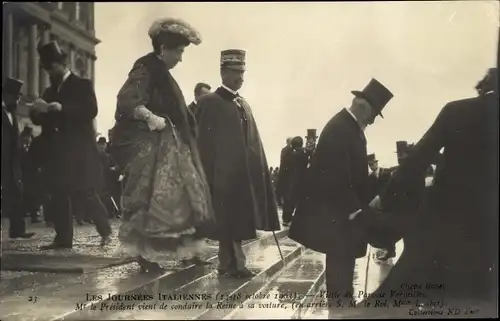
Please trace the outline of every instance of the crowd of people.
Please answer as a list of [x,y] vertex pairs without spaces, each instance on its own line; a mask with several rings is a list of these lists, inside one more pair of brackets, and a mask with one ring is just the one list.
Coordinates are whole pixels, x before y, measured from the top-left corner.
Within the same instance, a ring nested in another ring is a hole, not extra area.
[[[492,213],[491,206],[497,199],[496,186],[498,106],[498,71],[493,67],[477,87],[479,96],[446,105],[424,137],[414,145],[397,141],[398,166],[390,169],[380,168],[374,154],[367,155],[365,128],[373,123],[394,95],[375,78],[361,91],[352,91],[354,98],[350,107],[342,110],[331,119],[318,137],[315,129],[308,130],[306,137],[290,137],[282,151],[280,167],[272,169],[268,165],[257,125],[248,102],[237,92],[242,88],[246,67],[245,50],[221,50],[220,64],[221,84],[214,92],[209,84],[199,83],[195,88],[195,101],[188,106],[171,70],[179,63],[186,47],[201,44],[201,36],[190,24],[178,19],[167,18],[154,21],[149,30],[152,52],[136,60],[118,94],[114,126],[109,133],[109,142],[102,138],[97,141],[92,123],[98,112],[97,101],[91,82],[72,73],[67,67],[67,56],[54,41],[38,48],[42,67],[49,74],[51,85],[42,96],[31,103],[30,115],[32,122],[42,128],[42,134],[33,139],[28,128],[21,136],[22,148],[18,150],[15,114],[23,83],[9,78],[2,88],[2,210],[11,220],[9,237],[32,237],[23,223],[27,214],[36,222],[42,203],[46,220],[55,226],[56,238],[41,249],[73,248],[73,218],[94,223],[105,247],[110,241],[111,229],[108,218],[119,215],[123,217],[118,233],[122,250],[135,258],[144,272],[161,271],[164,261],[178,260],[186,264],[209,264],[201,258],[208,239],[219,240],[218,275],[234,278],[252,278],[242,247],[242,241],[256,238],[256,230],[279,231],[278,206],[283,208],[283,226],[290,226],[289,237],[311,249],[326,254],[326,290],[353,292],[353,276],[355,260],[366,255],[367,243],[385,250],[382,261],[395,256],[395,243],[404,237],[406,250],[380,292],[398,282],[434,277],[447,285],[450,295],[482,295],[491,290],[491,277],[495,267],[494,243],[497,213]],[[431,190],[426,191],[426,179],[434,174],[433,163],[436,167]],[[464,278],[473,279],[476,284],[464,283]]]

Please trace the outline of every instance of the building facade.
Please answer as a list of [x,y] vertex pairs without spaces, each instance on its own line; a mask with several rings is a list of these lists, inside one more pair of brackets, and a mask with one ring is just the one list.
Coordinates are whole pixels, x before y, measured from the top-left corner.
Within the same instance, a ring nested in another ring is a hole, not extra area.
[[28,110],[25,103],[39,97],[49,85],[49,81],[47,73],[41,69],[37,50],[38,46],[55,40],[68,55],[68,62],[72,72],[86,78],[95,80],[95,47],[100,41],[95,37],[94,20],[94,2],[3,2],[3,33],[2,80],[11,77],[24,81],[23,92],[24,96],[18,109],[19,126],[21,130],[28,124],[34,128],[34,134],[38,135],[41,129],[33,126],[28,116]]

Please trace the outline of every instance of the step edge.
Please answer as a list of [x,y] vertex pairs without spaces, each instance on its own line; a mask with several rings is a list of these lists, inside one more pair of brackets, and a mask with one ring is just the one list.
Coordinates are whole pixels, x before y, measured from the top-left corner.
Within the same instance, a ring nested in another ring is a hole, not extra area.
[[[260,283],[255,282],[255,278],[262,278],[261,274],[264,274],[271,270],[276,270],[270,273],[271,277],[260,288],[266,287],[276,276],[280,274],[281,269],[280,266],[287,267],[290,264],[302,256],[305,250],[305,247],[297,243],[298,247],[290,253],[284,257],[285,262],[284,266],[282,265],[283,261],[279,259],[264,271],[247,282],[246,282],[239,287],[230,294],[231,295],[241,292],[251,285],[257,285]],[[212,310],[206,310],[197,316],[193,320],[198,320],[203,317],[211,313]],[[235,310],[233,310],[226,313],[222,312],[222,318],[216,318],[220,320],[224,319],[231,313]],[[223,300],[219,300],[216,302],[221,302],[228,301],[227,299]],[[244,300],[240,303],[244,303],[248,300]],[[213,318],[208,318],[208,320],[215,319]]]
[[[137,291],[140,289],[159,281],[165,278],[173,278],[180,275],[176,273],[187,273],[191,270],[194,270],[197,266],[192,265],[174,272],[170,273],[166,273],[155,277],[137,286],[133,286],[130,288],[119,291],[115,293],[109,292],[113,295],[125,294],[130,292]],[[248,249],[254,246],[257,246],[262,243],[266,243],[270,241],[274,241],[274,235],[271,233],[266,235],[261,238],[257,239],[243,245],[243,249],[248,251]],[[50,321],[59,321],[71,318],[77,314],[82,313],[82,311],[78,311],[70,310],[70,311],[63,313],[58,314],[56,317],[49,318]],[[85,302],[85,306],[84,310],[89,310],[92,304],[97,305],[104,303],[110,300],[106,299],[101,300],[97,300],[93,301]],[[275,232],[276,238],[280,239],[288,236],[288,230],[282,230]],[[216,255],[206,260],[212,263],[212,265],[216,265],[218,262],[218,256]],[[195,278],[198,279],[207,274],[205,274]]]

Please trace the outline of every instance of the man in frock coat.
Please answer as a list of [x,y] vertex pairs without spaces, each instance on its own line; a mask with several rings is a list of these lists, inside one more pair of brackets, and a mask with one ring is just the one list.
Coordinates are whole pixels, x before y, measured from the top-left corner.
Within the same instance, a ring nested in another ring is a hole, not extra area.
[[107,217],[106,209],[98,196],[104,186],[103,171],[95,140],[93,121],[98,111],[97,102],[91,81],[80,77],[70,72],[66,64],[66,54],[61,50],[56,42],[51,42],[38,49],[42,66],[49,75],[51,86],[45,90],[43,97],[36,100],[30,114],[33,124],[41,125],[47,142],[47,154],[46,166],[49,188],[51,192],[51,206],[56,233],[53,243],[43,246],[42,249],[72,248],[73,242],[73,214],[76,207],[81,206],[94,222],[101,237],[101,246],[109,243],[111,230]]
[[33,237],[35,233],[26,233],[26,224],[24,219],[23,196],[23,191],[21,162],[21,150],[19,140],[19,129],[16,115],[16,111],[21,94],[23,82],[9,77],[2,86],[2,158],[1,162],[2,172],[1,180],[2,216],[9,217],[9,238],[29,238]]
[[[366,255],[367,243],[364,230],[372,216],[379,215],[369,209],[370,196],[367,152],[364,131],[367,125],[372,124],[384,107],[393,97],[392,93],[377,80],[372,79],[363,91],[352,91],[355,97],[350,108],[341,110],[328,123],[321,134],[310,164],[304,195],[297,207],[290,229],[290,238],[313,250],[326,254],[326,286],[329,293],[329,301],[332,301],[331,293],[338,292],[342,299],[350,300],[353,290],[353,277],[355,260]],[[334,300],[334,306],[338,303]]]
[[213,93],[206,95],[199,101],[200,115],[198,126],[199,133],[198,140],[200,155],[211,192],[213,205],[217,222],[217,232],[211,238],[219,240],[219,274],[239,278],[253,277],[253,273],[247,269],[245,256],[242,249],[242,241],[256,238],[256,230],[274,231],[280,229],[279,225],[277,205],[268,165],[256,123],[249,105],[237,92],[242,87],[245,68],[245,50],[226,50],[221,53],[221,69],[222,85]]
[[[383,210],[390,208],[397,195],[412,189],[414,184],[420,185],[428,167],[440,156],[440,149],[444,148],[440,170],[436,171],[434,183],[430,188],[421,211],[414,213],[410,230],[404,236],[405,248],[399,260],[377,292],[386,293],[403,284],[443,284],[442,288],[424,293],[432,298],[461,299],[482,299],[493,303],[497,303],[498,225],[498,116],[499,106],[498,83],[498,68],[491,68],[480,85],[479,96],[451,102],[445,105],[432,125],[397,170],[380,196],[380,203]],[[376,198],[371,205],[378,207]]]

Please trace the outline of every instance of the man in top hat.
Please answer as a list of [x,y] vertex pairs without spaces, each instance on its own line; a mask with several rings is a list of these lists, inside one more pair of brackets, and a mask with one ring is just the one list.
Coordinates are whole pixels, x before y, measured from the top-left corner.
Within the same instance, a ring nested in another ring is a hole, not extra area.
[[[288,137],[286,140],[286,145],[282,149],[280,155],[280,162],[277,180],[276,195],[279,206],[283,206],[286,202],[286,198],[287,190],[289,190],[291,181],[291,172],[293,148],[291,146],[292,137]],[[283,216],[284,225],[287,225],[285,218]]]
[[[380,205],[384,211],[392,206],[393,195],[401,194],[412,188],[415,183],[420,184],[429,165],[435,162],[444,147],[442,159],[435,174],[435,179],[422,210],[414,213],[412,228],[405,237],[405,249],[397,264],[377,291],[377,295],[381,293],[388,293],[396,287],[404,283],[410,284],[431,283],[444,285],[439,291],[429,291],[425,293],[431,300],[438,297],[441,301],[481,299],[491,304],[492,313],[496,313],[497,306],[498,222],[498,113],[499,109],[498,80],[498,72],[490,68],[481,87],[479,96],[451,102],[444,106],[431,126],[398,168],[380,196],[380,204],[374,200],[371,205],[376,207]],[[464,306],[465,302],[458,302],[456,306]]]
[[215,92],[204,96],[199,103],[200,111],[198,144],[201,158],[211,192],[217,224],[217,233],[212,238],[219,240],[219,274],[239,278],[253,277],[253,273],[247,269],[241,241],[256,238],[256,230],[272,231],[279,230],[278,210],[269,172],[269,168],[256,123],[249,105],[245,99],[239,95],[238,90],[242,87],[245,68],[245,50],[226,50],[221,53],[220,69],[222,84]]
[[305,148],[306,154],[308,158],[308,163],[309,165],[312,156],[316,148],[317,139],[318,139],[317,133],[317,129],[307,129],[307,135],[305,136],[306,140],[306,144]]
[[372,79],[363,91],[353,91],[354,97],[350,109],[344,109],[335,115],[328,123],[321,134],[310,164],[305,192],[298,205],[290,229],[289,237],[294,240],[315,251],[326,253],[326,288],[331,294],[334,290],[342,295],[352,295],[355,260],[366,255],[367,245],[364,229],[368,220],[378,215],[370,210],[368,205],[371,200],[365,135],[364,131],[367,126],[373,124],[376,117],[381,115],[382,110],[394,95],[377,80]]
[[102,238],[101,246],[108,243],[111,231],[105,208],[97,196],[104,186],[103,171],[95,141],[93,121],[97,114],[98,110],[96,98],[91,81],[80,77],[70,72],[67,66],[66,55],[59,47],[55,41],[38,48],[41,66],[49,75],[51,86],[45,90],[43,97],[36,100],[31,111],[31,118],[34,124],[41,125],[46,141],[46,167],[49,186],[52,195],[51,206],[53,212],[56,235],[54,242],[41,248],[43,249],[72,248],[73,242],[73,215],[75,208],[80,207],[88,214],[96,225],[98,231]]
[[210,93],[211,91],[211,86],[205,83],[199,82],[201,83],[197,83],[194,89],[194,100],[190,105],[189,103],[188,108],[194,116],[196,120],[199,118],[199,110],[198,101],[204,96]]
[[20,99],[23,82],[12,78],[8,78],[2,87],[2,176],[1,180],[2,194],[2,214],[10,219],[9,234],[9,238],[31,238],[35,233],[26,233],[26,225],[24,219],[24,215],[22,193],[23,188],[22,183],[22,172],[20,164],[20,155],[19,128],[15,112]]

